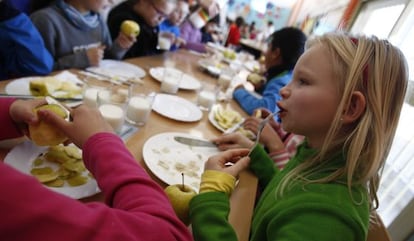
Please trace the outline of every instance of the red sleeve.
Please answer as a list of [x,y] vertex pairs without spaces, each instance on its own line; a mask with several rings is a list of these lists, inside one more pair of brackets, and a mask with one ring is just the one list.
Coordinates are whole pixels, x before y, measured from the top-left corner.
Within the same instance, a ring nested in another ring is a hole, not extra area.
[[107,133],[101,133],[90,138],[84,147],[84,160],[87,167],[95,177],[106,199],[106,203],[93,202],[85,204],[51,191],[40,184],[34,179],[18,172],[3,163],[0,163],[0,212],[3,216],[0,220],[0,234],[8,240],[30,240],[35,241],[48,240],[54,237],[62,241],[98,241],[121,240],[128,241],[143,240],[191,240],[191,236],[186,226],[179,221],[162,189],[157,185],[137,163],[124,145],[121,139],[114,135]]
[[0,140],[9,139],[18,137],[22,136],[21,132],[20,131],[17,127],[14,122],[11,118],[9,112],[9,111],[11,104],[16,100],[13,98],[0,98],[0,123],[1,125]]

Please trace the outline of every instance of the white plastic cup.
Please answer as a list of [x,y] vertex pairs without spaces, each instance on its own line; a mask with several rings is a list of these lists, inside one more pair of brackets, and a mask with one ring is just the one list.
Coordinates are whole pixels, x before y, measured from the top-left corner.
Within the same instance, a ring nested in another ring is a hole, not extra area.
[[209,111],[216,101],[216,92],[214,91],[203,88],[200,88],[197,98],[197,104],[201,110],[208,111]]
[[97,108],[98,106],[97,101],[97,97],[99,89],[95,88],[86,88],[83,93],[83,104],[91,108]]
[[105,87],[94,83],[90,83],[88,79],[86,79],[85,82],[86,82],[83,87],[82,95],[83,99],[83,104],[91,108],[96,108],[98,107],[98,103],[97,95],[98,97],[98,92],[105,89]]
[[154,95],[136,94],[132,96],[131,97],[128,103],[126,111],[126,120],[130,123],[134,125],[140,126],[145,125],[148,119],[152,109],[152,105],[154,100]]
[[222,91],[226,91],[227,89],[230,85],[232,81],[233,77],[232,75],[226,73],[222,73],[221,75],[220,73],[218,80],[218,84],[220,88]]
[[164,68],[164,74],[163,79],[161,85],[160,91],[166,93],[172,94],[176,94],[178,91],[182,76],[182,72],[176,69],[167,67],[168,68]]
[[158,33],[158,38],[157,49],[164,50],[164,51],[168,51],[170,50],[175,38],[174,34],[170,32],[162,31]]
[[125,117],[124,111],[120,106],[112,104],[104,104],[100,106],[99,105],[99,110],[103,117],[119,135],[120,131],[121,132],[123,124],[124,124]]
[[166,50],[166,51],[170,50],[172,43],[170,38],[162,36],[163,35],[159,35],[158,38],[158,49],[162,50]]
[[104,118],[112,127],[116,133],[120,134],[123,126],[125,122],[125,109],[128,102],[129,90],[124,88],[110,88],[112,89],[99,90],[97,94],[97,99],[98,109]]

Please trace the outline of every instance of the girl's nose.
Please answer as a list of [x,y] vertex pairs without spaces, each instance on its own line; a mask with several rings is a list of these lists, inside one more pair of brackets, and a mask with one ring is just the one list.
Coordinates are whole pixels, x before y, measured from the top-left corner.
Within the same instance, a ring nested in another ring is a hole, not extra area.
[[282,87],[279,92],[281,97],[284,99],[286,99],[289,95],[290,94],[289,85],[285,85],[287,86]]

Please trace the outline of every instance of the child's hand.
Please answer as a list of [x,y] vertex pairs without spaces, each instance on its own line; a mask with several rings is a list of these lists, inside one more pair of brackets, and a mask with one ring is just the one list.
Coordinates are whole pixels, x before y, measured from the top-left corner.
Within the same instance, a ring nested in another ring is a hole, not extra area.
[[244,135],[238,132],[234,132],[236,133],[232,133],[224,135],[223,135],[213,140],[212,141],[217,145],[220,150],[225,150],[239,148],[250,148],[253,146],[254,142]]
[[[259,142],[268,148],[269,152],[273,152],[278,151],[284,148],[284,145],[280,137],[274,128],[273,129],[269,123],[267,123],[264,127],[264,128],[260,136],[260,138]],[[257,133],[260,123],[263,120],[253,117],[248,117],[244,123],[243,127],[247,130],[249,130],[253,132],[253,133]]]
[[212,170],[221,171],[231,175],[237,178],[240,172],[247,168],[251,159],[246,155],[249,153],[249,149],[232,149],[218,154],[209,158],[205,165],[205,170]]
[[47,104],[44,98],[40,99],[39,97],[39,99],[25,100],[17,100],[12,103],[10,107],[9,112],[10,116],[16,124],[18,126],[19,126],[22,131],[25,135],[28,135],[27,125],[30,124],[34,124],[39,121],[38,120],[38,119],[34,113],[33,110],[35,108],[42,105]]
[[116,43],[119,44],[120,47],[124,49],[129,49],[136,41],[136,37],[132,35],[129,36],[121,32],[120,32],[116,39],[115,40]]
[[112,128],[104,119],[98,110],[86,107],[85,105],[82,105],[72,110],[71,115],[73,119],[73,122],[68,122],[58,116],[50,111],[44,110],[40,110],[38,113],[43,120],[55,126],[61,130],[74,144],[81,148],[88,139],[95,134],[102,132],[114,133]]
[[[285,148],[284,144],[281,138],[276,130],[278,129],[280,124],[272,118],[265,126],[260,136],[259,142],[263,144],[267,149],[268,147],[269,152],[274,152],[279,151]],[[257,133],[260,123],[263,119],[272,114],[271,112],[266,109],[262,108],[255,111],[254,116],[248,117],[245,121],[243,126],[246,130],[250,130],[254,133]]]
[[104,45],[100,45],[100,46],[88,48],[86,52],[90,65],[91,66],[99,66],[101,60],[103,59],[104,55],[105,46]]
[[175,41],[175,45],[179,48],[181,46],[187,45],[186,44],[186,40],[182,38],[178,37],[177,37]]
[[[272,114],[272,112],[265,108],[260,108],[255,110],[254,116],[260,118],[265,119],[267,116]],[[280,123],[279,123],[273,118],[271,118],[268,122],[269,125],[273,127],[271,128],[278,129],[280,127]]]

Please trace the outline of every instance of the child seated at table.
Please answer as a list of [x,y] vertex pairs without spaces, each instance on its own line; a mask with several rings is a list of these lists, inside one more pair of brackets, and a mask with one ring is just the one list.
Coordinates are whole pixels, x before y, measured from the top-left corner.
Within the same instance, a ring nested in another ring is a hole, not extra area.
[[117,32],[117,38],[112,42],[107,26],[103,21],[99,13],[104,6],[105,1],[85,0],[57,0],[44,8],[33,12],[30,17],[42,36],[48,49],[54,58],[54,70],[73,68],[85,68],[91,66],[98,66],[100,62],[103,58],[121,59],[132,45],[135,41],[135,37],[126,35],[121,32]]
[[140,33],[138,36],[136,41],[123,57],[128,58],[146,56],[155,55],[163,52],[157,48],[158,42],[159,25],[174,9],[176,5],[176,0],[128,0],[121,3],[115,7],[109,12],[108,19],[108,25],[112,38],[115,38],[118,34],[121,24],[125,20],[132,20],[136,22],[140,25]]
[[0,4],[0,41],[1,45],[0,50],[0,80],[24,76],[31,75],[43,75],[48,74],[51,72],[53,65],[53,58],[45,47],[43,40],[39,33],[26,14],[22,13],[11,6],[10,6],[8,1],[2,1]]
[[402,52],[388,41],[374,36],[354,36],[343,33],[329,33],[311,39],[307,44],[307,48],[296,64],[292,80],[280,90],[282,98],[279,102],[281,123],[285,130],[305,136],[305,141],[298,147],[296,155],[290,160],[282,171],[278,170],[261,146],[257,145],[252,149],[232,149],[211,157],[207,161],[201,178],[200,193],[190,201],[190,212],[194,240],[237,240],[236,234],[228,219],[230,195],[235,186],[238,175],[244,170],[251,170],[258,178],[259,184],[264,190],[254,209],[251,225],[249,241],[281,240],[322,241],[342,240],[365,241],[379,204],[377,193],[383,168],[390,151],[397,128],[409,79],[407,62]]
[[172,39],[173,43],[170,49],[170,50],[174,51],[182,45],[186,43],[184,39],[180,37],[180,29],[179,27],[189,13],[189,5],[187,1],[185,0],[178,0],[177,5],[174,11],[169,15],[168,19],[164,20],[159,26],[160,33],[161,32],[166,32],[171,33],[173,34]]
[[122,139],[116,135],[110,125],[103,119],[98,110],[82,105],[72,110],[71,114],[73,120],[68,122],[50,110],[39,110],[36,116],[32,109],[46,103],[45,99],[37,99],[26,101],[7,98],[0,98],[0,121],[2,128],[0,135],[0,140],[22,136],[22,132],[26,130],[27,125],[36,125],[41,120],[61,131],[76,145],[82,149],[85,166],[94,176],[105,198],[105,202],[82,202],[63,195],[47,188],[35,178],[23,173],[0,161],[0,212],[2,216],[0,220],[0,236],[2,240],[15,241],[26,240],[39,241],[50,240],[79,241],[125,241],[148,240],[177,241],[188,241],[192,240],[189,230],[177,217],[164,191],[147,173],[137,162],[125,145]]
[[280,98],[279,90],[283,87],[291,80],[294,66],[303,52],[306,39],[306,35],[299,29],[292,27],[286,27],[274,32],[270,37],[268,47],[265,54],[266,82],[262,88],[256,90],[261,96],[261,98],[245,89],[243,85],[236,86],[233,93],[233,97],[239,104],[244,111],[251,115],[255,109],[261,108],[265,108],[272,112],[277,111],[276,103]]

